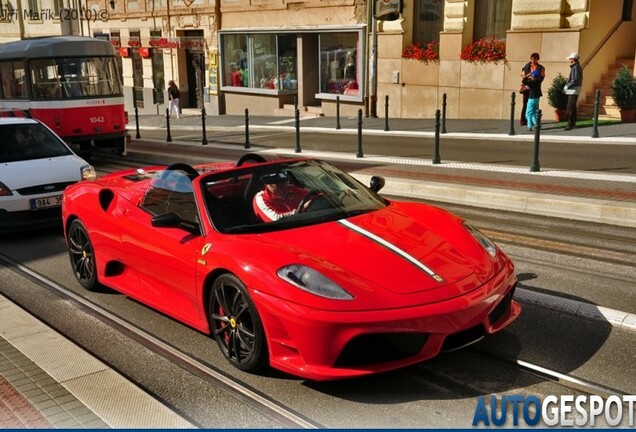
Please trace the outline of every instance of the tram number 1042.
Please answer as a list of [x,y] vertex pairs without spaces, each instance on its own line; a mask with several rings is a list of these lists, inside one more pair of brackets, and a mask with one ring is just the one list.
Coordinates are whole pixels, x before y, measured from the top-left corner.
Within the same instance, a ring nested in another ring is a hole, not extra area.
[[104,123],[105,121],[104,117],[103,116],[100,116],[96,117],[89,117],[90,124],[91,123]]

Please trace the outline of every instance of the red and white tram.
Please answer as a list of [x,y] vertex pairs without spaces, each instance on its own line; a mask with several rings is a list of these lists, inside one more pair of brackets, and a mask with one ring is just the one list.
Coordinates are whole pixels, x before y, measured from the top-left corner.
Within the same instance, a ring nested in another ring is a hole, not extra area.
[[0,115],[5,116],[23,113],[41,121],[52,129],[69,144],[83,154],[89,154],[94,147],[111,148],[121,155],[126,153],[126,128],[127,118],[124,108],[124,99],[116,59],[116,51],[108,41],[88,37],[70,36],[55,36],[29,39],[0,44],[0,73],[2,85],[0,89]]

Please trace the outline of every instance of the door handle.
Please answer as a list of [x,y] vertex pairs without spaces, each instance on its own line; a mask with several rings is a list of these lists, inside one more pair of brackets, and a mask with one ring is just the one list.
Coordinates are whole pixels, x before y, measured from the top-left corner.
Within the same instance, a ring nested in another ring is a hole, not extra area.
[[130,216],[132,214],[131,210],[127,209],[126,208],[123,212],[123,215],[126,216]]

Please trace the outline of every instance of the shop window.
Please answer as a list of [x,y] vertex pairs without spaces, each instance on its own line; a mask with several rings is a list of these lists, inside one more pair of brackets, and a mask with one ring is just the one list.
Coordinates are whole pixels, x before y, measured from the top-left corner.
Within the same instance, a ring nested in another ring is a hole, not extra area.
[[268,34],[261,34],[252,36],[253,66],[253,74],[248,73],[247,77],[250,81],[242,84],[247,87],[254,87],[272,89],[278,89],[277,76],[276,45],[276,36]]
[[297,59],[296,34],[287,34],[279,35],[263,33],[250,35],[240,34],[227,34],[221,35],[222,40],[223,74],[223,85],[227,87],[258,89],[279,91],[284,90],[297,91]]
[[359,34],[357,33],[325,33],[320,35],[320,93],[339,94],[354,96],[360,96],[361,92],[360,86],[361,78],[362,61],[359,54],[361,50],[358,49],[359,41]]
[[414,43],[418,42],[424,44],[434,41],[439,41],[439,33],[443,31],[444,15],[444,0],[416,0],[415,5],[414,34]]
[[506,32],[510,29],[512,9],[512,0],[475,0],[474,31],[474,40],[478,40],[486,37],[493,36],[499,39],[506,40]]

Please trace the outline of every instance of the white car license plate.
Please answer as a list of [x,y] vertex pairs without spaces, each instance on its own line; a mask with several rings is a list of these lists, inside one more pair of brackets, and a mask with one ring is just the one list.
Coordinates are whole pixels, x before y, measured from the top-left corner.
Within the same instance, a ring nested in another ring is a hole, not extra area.
[[51,196],[33,199],[31,201],[31,209],[34,210],[45,208],[61,206],[62,200],[62,195],[54,195],[56,196]]

